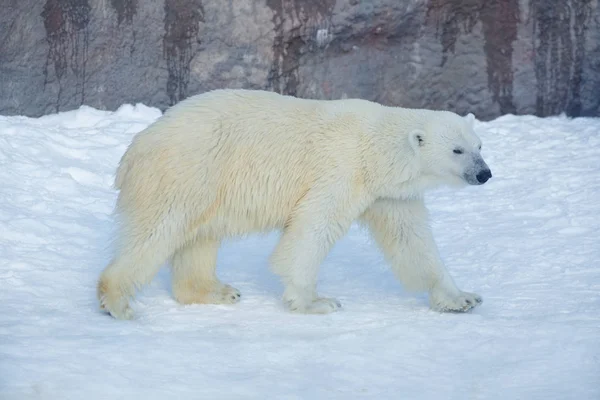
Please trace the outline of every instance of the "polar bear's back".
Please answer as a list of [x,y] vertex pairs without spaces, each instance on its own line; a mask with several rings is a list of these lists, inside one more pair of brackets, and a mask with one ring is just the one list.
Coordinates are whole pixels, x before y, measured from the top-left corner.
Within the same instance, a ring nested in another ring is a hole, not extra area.
[[[202,226],[209,230],[208,234],[226,233],[233,235],[255,230],[267,230],[282,226],[296,203],[305,195],[317,179],[339,166],[358,167],[358,139],[349,128],[354,122],[331,111],[336,103],[299,99],[267,92],[235,90],[219,90],[186,99],[166,112],[164,116],[137,136],[123,158],[117,174],[116,186],[121,188],[120,206],[137,210],[149,209],[169,202],[171,208],[193,216],[194,228]],[[152,214],[162,214],[163,210],[155,209]],[[238,222],[232,227],[231,220]]]

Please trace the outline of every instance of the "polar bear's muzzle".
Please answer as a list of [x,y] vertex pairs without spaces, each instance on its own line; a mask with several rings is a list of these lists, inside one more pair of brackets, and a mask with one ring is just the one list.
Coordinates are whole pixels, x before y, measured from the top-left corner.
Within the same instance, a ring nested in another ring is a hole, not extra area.
[[472,167],[464,174],[464,178],[467,182],[472,185],[481,185],[487,182],[492,176],[491,170],[490,169],[483,159],[479,156],[480,157],[475,157]]

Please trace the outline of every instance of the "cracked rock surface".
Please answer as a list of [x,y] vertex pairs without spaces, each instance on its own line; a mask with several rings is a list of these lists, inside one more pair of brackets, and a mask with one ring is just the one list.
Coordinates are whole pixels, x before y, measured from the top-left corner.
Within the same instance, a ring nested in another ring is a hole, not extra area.
[[163,109],[192,94],[223,87],[265,89],[302,97],[326,99],[358,97],[396,106],[447,109],[463,114],[471,112],[484,121],[508,113],[545,115],[600,115],[600,13],[597,0],[307,0],[7,0],[0,15],[0,114],[37,116],[53,112],[71,110],[83,104],[112,111],[122,104],[140,102]]

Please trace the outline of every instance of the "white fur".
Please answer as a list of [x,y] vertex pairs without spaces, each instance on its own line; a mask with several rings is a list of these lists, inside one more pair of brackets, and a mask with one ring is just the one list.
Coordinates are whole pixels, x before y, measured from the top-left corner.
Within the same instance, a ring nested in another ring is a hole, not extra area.
[[450,112],[393,108],[362,100],[321,101],[300,99],[262,91],[218,90],[186,99],[169,110],[160,119],[136,136],[120,162],[115,184],[120,191],[116,211],[120,225],[116,254],[102,274],[98,284],[100,305],[116,318],[132,318],[128,302],[136,288],[149,283],[165,261],[172,261],[173,295],[181,303],[232,303],[239,300],[239,291],[218,281],[214,268],[221,239],[256,232],[282,230],[282,237],[271,258],[272,270],[281,277],[284,285],[284,302],[290,311],[325,314],[341,307],[337,300],[318,297],[316,286],[319,265],[337,240],[343,236],[355,220],[368,226],[399,279],[410,289],[430,291],[433,308],[444,310],[465,310],[480,302],[479,296],[459,291],[441,261],[427,222],[427,213],[422,198],[424,190],[443,184],[464,184],[463,173],[474,166],[466,157],[456,157],[452,148],[460,145],[475,155],[480,142],[472,130],[473,117],[464,118]]

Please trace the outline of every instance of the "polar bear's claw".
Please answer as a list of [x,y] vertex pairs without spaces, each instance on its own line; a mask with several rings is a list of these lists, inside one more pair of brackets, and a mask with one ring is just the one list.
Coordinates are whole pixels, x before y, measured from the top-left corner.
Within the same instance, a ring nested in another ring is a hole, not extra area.
[[223,304],[234,304],[239,302],[241,298],[241,294],[239,290],[229,285],[223,284],[221,288],[215,290],[206,296],[205,301],[197,301],[200,303]]
[[228,298],[231,303],[235,303],[239,302],[241,297],[241,293],[236,289],[228,285],[225,285],[225,287],[223,290],[223,295],[224,299]]

